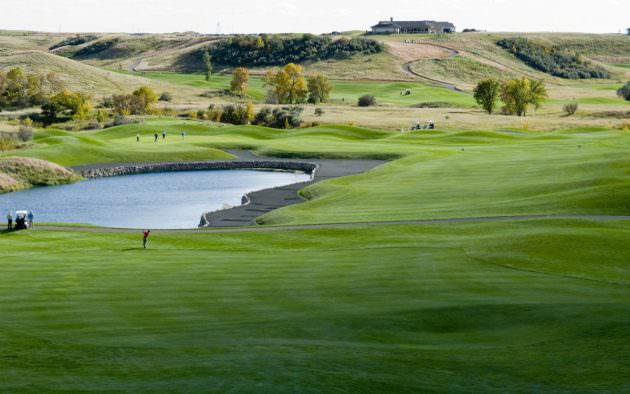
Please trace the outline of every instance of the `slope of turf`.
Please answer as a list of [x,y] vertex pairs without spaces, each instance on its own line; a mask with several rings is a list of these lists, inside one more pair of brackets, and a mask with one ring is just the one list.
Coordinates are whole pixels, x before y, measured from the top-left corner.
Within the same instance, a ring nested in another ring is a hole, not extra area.
[[71,166],[95,163],[182,161],[222,159],[234,157],[220,150],[183,143],[170,143],[170,139],[181,138],[177,135],[169,136],[169,140],[163,141],[161,136],[157,143],[153,143],[153,134],[162,131],[155,126],[146,127],[142,134],[141,142],[124,146],[117,144],[113,144],[101,138],[96,137],[91,133],[75,133],[56,130],[47,130],[36,133],[35,141],[36,145],[31,149],[5,153],[0,156],[19,156],[40,158],[51,161],[64,166]]
[[[360,96],[370,94],[376,97],[378,103],[385,104],[410,106],[415,104],[431,102],[443,102],[458,106],[473,107],[474,101],[471,95],[442,88],[430,86],[419,82],[389,82],[367,81],[332,81],[333,88],[332,101],[355,104]],[[208,82],[203,74],[193,74],[166,72],[143,72],[132,74],[152,79],[213,90],[224,90],[229,89],[231,77],[223,75],[213,75]],[[259,77],[250,77],[248,94],[255,100],[262,100],[266,93],[263,80]],[[401,95],[407,90],[411,90],[412,95]]]
[[349,230],[311,230],[265,233],[217,234],[154,234],[149,250],[140,250],[138,236],[124,234],[43,232],[0,235],[0,247],[6,250],[0,281],[0,334],[1,380],[6,391],[125,391],[180,392],[202,391],[345,392],[622,392],[628,390],[628,340],[630,309],[628,227],[624,222],[526,221],[517,223],[380,227]]

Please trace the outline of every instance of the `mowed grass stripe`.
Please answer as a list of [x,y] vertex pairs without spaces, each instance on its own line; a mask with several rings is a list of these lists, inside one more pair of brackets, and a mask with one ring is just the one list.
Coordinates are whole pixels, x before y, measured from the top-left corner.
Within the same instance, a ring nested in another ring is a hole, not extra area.
[[[32,253],[29,259],[2,262],[0,343],[5,366],[0,374],[9,387],[85,389],[96,383],[105,390],[152,388],[159,390],[187,391],[204,387],[253,388],[287,391],[306,386],[316,391],[372,389],[410,391],[419,386],[438,391],[476,390],[498,392],[509,386],[517,390],[580,391],[591,384],[610,389],[621,388],[626,348],[622,339],[627,331],[630,294],[627,287],[603,281],[610,274],[619,282],[627,281],[627,227],[624,222],[538,220],[527,222],[412,226],[388,226],[350,230],[300,230],[275,233],[191,234],[156,234],[148,251],[126,250],[136,247],[138,236],[119,234],[41,232],[0,236],[2,246],[10,241],[13,248],[25,248],[33,242],[50,247]],[[566,258],[567,249],[602,257],[609,263],[605,267],[594,264],[586,272],[595,282],[566,276],[585,274],[583,261]],[[83,254],[61,252],[62,243],[72,252],[87,244],[99,245]],[[604,232],[610,243],[605,246],[588,234]],[[601,378],[578,373],[585,363]],[[531,269],[528,262],[542,262],[535,273],[512,268]],[[497,266],[494,262],[506,262],[513,267]],[[570,224],[576,230],[560,232]],[[607,363],[597,364],[605,353]]]

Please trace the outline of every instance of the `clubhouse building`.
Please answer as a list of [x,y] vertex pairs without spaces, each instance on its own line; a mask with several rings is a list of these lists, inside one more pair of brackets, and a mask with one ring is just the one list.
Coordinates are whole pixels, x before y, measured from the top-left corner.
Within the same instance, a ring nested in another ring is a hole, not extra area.
[[423,21],[396,21],[392,18],[388,21],[381,21],[376,25],[371,27],[373,34],[433,34],[454,33],[456,29],[455,25],[449,22]]

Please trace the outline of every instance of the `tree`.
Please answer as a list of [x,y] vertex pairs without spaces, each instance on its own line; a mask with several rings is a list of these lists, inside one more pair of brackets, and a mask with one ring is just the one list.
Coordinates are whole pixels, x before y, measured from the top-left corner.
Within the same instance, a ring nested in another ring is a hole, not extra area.
[[254,119],[254,115],[255,116],[253,103],[250,101],[249,101],[246,106],[246,114],[245,114],[247,122],[249,123],[250,122]]
[[122,116],[126,116],[134,114],[140,114],[144,112],[144,104],[141,99],[137,96],[129,94],[117,95],[112,96],[111,101],[111,105],[114,110],[117,114]]
[[246,68],[239,67],[234,70],[230,86],[230,90],[231,92],[242,96],[246,95],[248,90],[249,72]]
[[29,104],[27,88],[27,78],[24,74],[23,70],[19,67],[15,67],[9,71],[6,75],[4,83],[4,88],[2,94],[2,100],[6,106],[13,107],[23,107]]
[[526,116],[530,105],[534,105],[537,110],[548,96],[548,95],[543,81],[531,81],[525,78],[504,81],[501,87],[501,99],[505,105],[503,111],[509,114],[515,114],[519,116]]
[[621,98],[625,99],[626,101],[630,101],[630,82],[627,82],[625,85],[618,90],[617,91],[617,95]]
[[73,117],[76,120],[84,120],[88,119],[92,108],[92,104],[90,98],[80,93],[76,93],[68,90],[63,90],[63,91],[50,98],[50,102],[58,104],[58,108],[62,108],[62,111]]
[[332,86],[328,78],[323,75],[318,74],[308,78],[309,102],[316,104],[323,103],[328,101],[332,90]]
[[206,71],[206,75],[205,77],[206,81],[209,81],[211,77],[212,73],[212,57],[209,50],[205,50],[203,53],[203,61]]
[[305,103],[308,93],[305,79],[302,73],[302,67],[293,63],[289,63],[282,69],[275,73],[272,71],[268,71],[264,79],[265,85],[271,87],[274,94],[277,98],[279,103],[284,104],[290,104]]
[[151,111],[152,107],[158,100],[158,95],[150,87],[146,86],[142,86],[133,92],[132,95],[138,98],[140,102],[143,109],[141,113],[146,113]]
[[500,82],[495,79],[491,78],[482,81],[478,83],[474,90],[474,97],[477,103],[489,114],[493,114],[497,102],[499,97],[500,87]]

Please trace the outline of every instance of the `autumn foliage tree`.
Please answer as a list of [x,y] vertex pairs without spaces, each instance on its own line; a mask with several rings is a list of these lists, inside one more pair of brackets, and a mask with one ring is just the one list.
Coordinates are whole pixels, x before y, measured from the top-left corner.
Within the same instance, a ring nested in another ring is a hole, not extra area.
[[502,83],[500,96],[504,104],[503,111],[508,114],[515,114],[519,116],[526,116],[531,105],[538,109],[548,96],[547,90],[543,81],[532,81],[526,78],[507,80]]
[[230,92],[243,96],[247,95],[249,78],[249,71],[245,68],[239,67],[234,70],[230,86]]
[[332,89],[332,85],[327,77],[323,75],[318,74],[308,78],[309,102],[315,104],[326,102],[329,100]]
[[271,89],[271,93],[277,98],[278,103],[283,104],[297,104],[306,102],[308,91],[306,81],[302,71],[302,67],[293,63],[289,63],[283,68],[274,73],[273,71],[268,71],[264,79],[265,85]]

